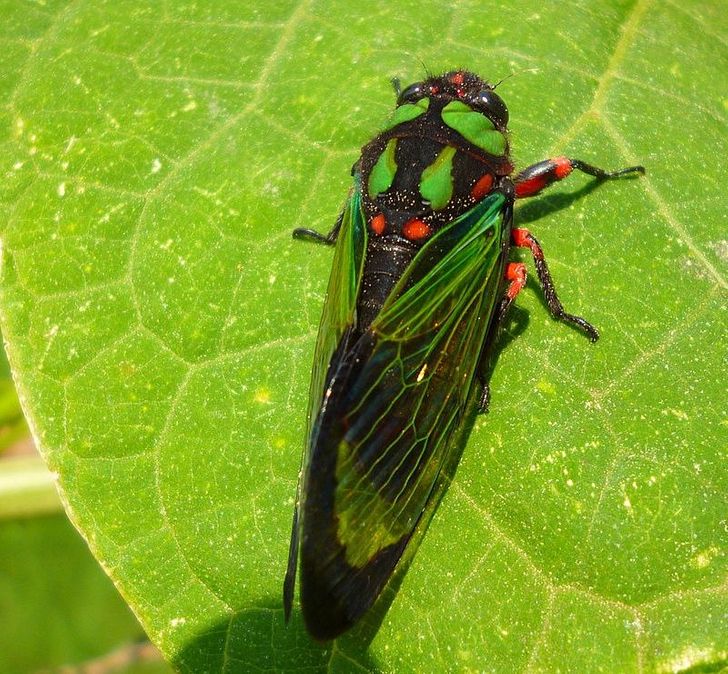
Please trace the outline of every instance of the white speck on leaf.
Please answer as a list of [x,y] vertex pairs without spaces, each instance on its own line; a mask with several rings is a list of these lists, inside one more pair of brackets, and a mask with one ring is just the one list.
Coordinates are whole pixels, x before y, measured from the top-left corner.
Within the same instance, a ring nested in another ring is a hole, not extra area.
[[151,173],[154,174],[158,173],[161,169],[162,168],[162,164],[159,158],[155,158],[152,163],[151,169]]
[[721,240],[711,245],[711,246],[716,254],[724,261],[728,261],[728,240]]
[[703,569],[710,565],[712,561],[720,552],[716,546],[712,546],[697,553],[692,560],[693,565],[699,569]]
[[626,628],[632,631],[637,632],[641,632],[643,628],[642,623],[638,616],[631,620],[626,620],[624,624]]

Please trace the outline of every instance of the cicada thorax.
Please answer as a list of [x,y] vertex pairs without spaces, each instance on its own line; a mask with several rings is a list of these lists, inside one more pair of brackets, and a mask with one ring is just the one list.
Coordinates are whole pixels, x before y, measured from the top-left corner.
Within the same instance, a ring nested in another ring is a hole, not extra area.
[[417,252],[436,232],[470,209],[494,190],[502,189],[511,194],[509,175],[513,172],[505,130],[499,130],[485,115],[459,100],[432,96],[413,103],[404,103],[396,109],[387,129],[365,146],[356,168],[360,175],[363,208],[369,234],[367,251],[358,309],[359,328],[364,330],[377,314],[392,289]]

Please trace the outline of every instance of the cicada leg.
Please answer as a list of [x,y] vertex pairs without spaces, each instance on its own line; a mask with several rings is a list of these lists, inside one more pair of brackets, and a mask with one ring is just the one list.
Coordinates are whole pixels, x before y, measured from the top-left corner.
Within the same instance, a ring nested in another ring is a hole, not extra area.
[[335,245],[339,232],[341,228],[343,219],[344,211],[342,211],[338,217],[334,226],[328,234],[322,234],[313,229],[303,228],[297,228],[292,231],[293,238],[312,241],[326,245]]
[[645,169],[641,166],[633,166],[614,171],[607,171],[577,159],[561,156],[539,162],[528,167],[516,175],[514,179],[516,198],[524,198],[534,196],[550,185],[567,177],[575,169],[593,176],[600,180],[618,178],[625,175],[636,173],[645,174]]
[[[583,318],[566,312],[559,298],[541,247],[535,237],[526,228],[516,228],[512,230],[513,245],[530,249],[538,277],[549,311],[554,318],[573,325],[581,330],[594,342],[600,337],[596,328]],[[501,310],[505,313],[515,297],[525,285],[526,279],[525,266],[521,272],[518,264],[508,264],[506,276],[511,282],[502,301]]]

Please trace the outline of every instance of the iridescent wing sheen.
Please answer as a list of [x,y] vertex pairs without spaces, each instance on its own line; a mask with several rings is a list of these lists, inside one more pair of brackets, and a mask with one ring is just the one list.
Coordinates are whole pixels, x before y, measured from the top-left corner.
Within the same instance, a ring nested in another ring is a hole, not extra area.
[[367,237],[366,227],[361,205],[361,194],[357,181],[357,187],[353,190],[344,208],[328,286],[317,338],[309,396],[306,437],[310,439],[312,427],[326,402],[326,390],[347,343],[346,334],[355,324],[356,303],[363,266]]
[[331,638],[351,626],[371,606],[393,571],[428,502],[453,445],[451,441],[465,418],[480,355],[491,327],[499,297],[510,229],[511,202],[497,191],[440,231],[418,252],[367,331],[348,348],[331,381],[329,403],[318,418],[313,434],[302,530],[302,604],[309,631],[321,638]]
[[355,184],[341,215],[341,221],[316,346],[310,387],[306,434],[306,448],[303,455],[294,513],[287,572],[284,583],[284,608],[287,619],[290,614],[294,589],[299,545],[299,514],[302,498],[305,493],[305,467],[309,464],[312,429],[321,411],[326,408],[328,383],[346,350],[348,336],[355,322],[356,300],[362,273],[367,234],[361,203],[359,177],[355,175]]

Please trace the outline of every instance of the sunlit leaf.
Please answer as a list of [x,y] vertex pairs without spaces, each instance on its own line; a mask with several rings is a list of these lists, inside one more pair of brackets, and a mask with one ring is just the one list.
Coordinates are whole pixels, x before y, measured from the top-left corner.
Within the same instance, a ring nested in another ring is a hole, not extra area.
[[[1,315],[9,356],[36,441],[59,479],[68,512],[159,648],[183,671],[198,672],[304,669],[411,671],[586,672],[716,671],[726,663],[725,520],[725,357],[725,221],[726,91],[728,15],[722,2],[399,2],[141,3],[10,2],[3,7],[2,150],[0,155]],[[611,168],[642,162],[648,175],[584,190],[589,179],[578,176],[517,214],[541,239],[566,308],[592,320],[603,332],[597,345],[548,317],[535,285],[523,293],[509,331],[520,334],[503,350],[493,379],[491,413],[477,422],[457,475],[378,633],[367,624],[325,648],[307,638],[298,615],[284,628],[280,594],[303,431],[308,374],[331,251],[290,240],[293,226],[329,229],[345,197],[357,151],[384,122],[394,100],[388,79],[419,80],[422,61],[432,72],[463,65],[493,80],[517,73],[498,88],[510,107],[513,155],[519,166],[562,152]]]

